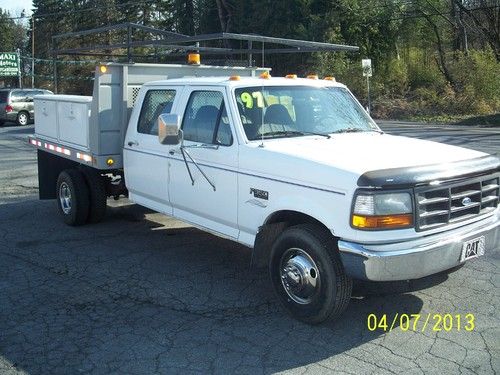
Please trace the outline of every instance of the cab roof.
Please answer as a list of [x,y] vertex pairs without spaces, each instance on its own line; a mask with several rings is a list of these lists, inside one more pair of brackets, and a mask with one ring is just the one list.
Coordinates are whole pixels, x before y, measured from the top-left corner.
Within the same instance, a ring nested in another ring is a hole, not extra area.
[[245,77],[241,76],[239,80],[230,80],[231,76],[220,76],[218,77],[187,77],[179,78],[148,82],[145,86],[165,86],[172,85],[195,86],[214,86],[235,88],[237,87],[260,86],[300,86],[323,87],[344,87],[346,86],[335,81],[320,79],[298,78],[270,77],[269,79],[257,77]]

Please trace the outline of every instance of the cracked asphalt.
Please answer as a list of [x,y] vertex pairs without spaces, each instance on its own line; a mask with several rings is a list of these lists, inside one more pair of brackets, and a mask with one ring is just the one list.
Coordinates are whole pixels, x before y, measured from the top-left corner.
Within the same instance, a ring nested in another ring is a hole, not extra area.
[[[349,308],[338,321],[312,327],[293,320],[278,306],[265,273],[249,269],[251,250],[134,205],[127,201],[111,201],[106,219],[100,224],[74,228],[65,226],[58,217],[54,201],[39,201],[37,197],[36,152],[26,144],[26,137],[34,127],[3,126],[0,130],[0,374],[224,374],[229,373],[258,374],[265,373],[308,374],[324,373],[347,374],[494,374],[500,371],[500,262],[498,253],[489,253],[454,272],[410,282],[390,283],[357,283]],[[471,332],[453,330],[406,332],[397,323],[391,332],[367,330],[367,317],[371,313],[391,318],[396,314],[475,314],[475,329]],[[386,123],[381,126],[388,132],[442,141],[491,152],[500,152],[500,131],[493,129],[461,129]]]

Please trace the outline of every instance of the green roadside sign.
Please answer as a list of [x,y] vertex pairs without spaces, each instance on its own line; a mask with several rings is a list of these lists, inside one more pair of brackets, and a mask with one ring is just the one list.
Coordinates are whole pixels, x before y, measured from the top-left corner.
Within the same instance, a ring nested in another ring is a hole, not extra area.
[[20,72],[20,66],[19,57],[18,53],[0,52],[0,76],[18,76]]

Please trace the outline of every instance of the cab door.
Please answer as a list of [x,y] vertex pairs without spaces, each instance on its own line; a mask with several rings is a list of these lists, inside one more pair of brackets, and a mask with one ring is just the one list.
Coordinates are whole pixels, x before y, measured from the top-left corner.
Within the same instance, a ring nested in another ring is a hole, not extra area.
[[182,87],[170,87],[160,88],[150,87],[143,95],[142,107],[139,113],[132,113],[124,144],[124,154],[125,180],[130,199],[139,204],[165,214],[172,215],[168,189],[169,179],[169,146],[159,144],[157,119],[160,114],[169,113],[174,110],[182,91]]
[[233,121],[226,106],[228,102],[224,88],[215,87],[211,88],[203,87],[191,87],[184,93],[187,104],[182,116],[182,128],[184,136],[184,149],[194,160],[196,164],[185,153],[186,161],[183,157],[180,146],[170,146],[171,161],[169,192],[174,216],[186,221],[233,238],[237,238],[239,232],[237,222],[237,193],[238,144],[234,136]]

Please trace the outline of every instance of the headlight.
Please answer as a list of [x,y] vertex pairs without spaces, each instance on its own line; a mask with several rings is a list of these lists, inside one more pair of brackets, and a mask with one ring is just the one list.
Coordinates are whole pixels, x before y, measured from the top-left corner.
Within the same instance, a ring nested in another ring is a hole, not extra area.
[[413,226],[412,201],[410,193],[402,193],[372,193],[374,194],[359,193],[355,198],[352,216],[352,226],[361,229],[379,229],[402,228]]

